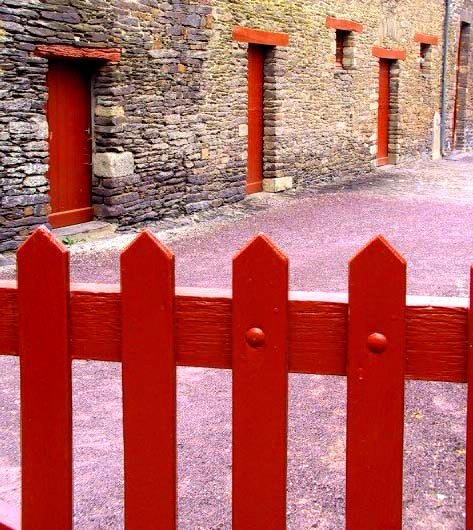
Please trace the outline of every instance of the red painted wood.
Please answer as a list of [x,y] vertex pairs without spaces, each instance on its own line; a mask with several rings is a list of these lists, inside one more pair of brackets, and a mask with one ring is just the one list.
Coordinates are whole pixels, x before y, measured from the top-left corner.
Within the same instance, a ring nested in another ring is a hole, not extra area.
[[232,40],[240,42],[245,42],[255,44],[274,46],[288,46],[289,42],[289,38],[288,34],[282,33],[271,32],[236,26],[232,29]]
[[387,165],[389,160],[388,156],[389,134],[389,116],[390,94],[390,61],[381,59],[379,63],[380,68],[379,73],[379,89],[378,112],[378,127],[377,162],[378,166]]
[[[465,383],[467,379],[468,333],[468,316],[467,303],[462,299],[419,297],[409,297],[406,312],[407,340],[406,379]],[[289,369],[294,373],[346,375],[346,342],[347,314],[346,295],[322,293],[291,293],[289,305]],[[231,291],[187,288],[177,289],[176,308],[177,330],[177,366],[189,366],[231,369]],[[119,287],[115,285],[95,284],[72,284],[70,303],[70,342],[71,354],[74,359],[121,362],[121,316]],[[0,354],[16,355],[18,351],[18,317],[16,281],[0,281]]]
[[[266,238],[259,236],[235,258],[233,311],[229,292],[195,289],[179,293],[176,306],[179,359],[175,356],[173,342],[173,255],[148,233],[142,234],[122,256],[123,288],[121,296],[116,286],[76,286],[69,295],[68,252],[44,229],[39,229],[21,248],[18,254],[19,283],[0,281],[0,351],[20,351],[22,414],[23,498],[23,528],[71,529],[72,523],[72,466],[71,387],[69,343],[78,358],[90,358],[90,348],[112,347],[96,358],[123,361],[125,413],[126,513],[136,515],[126,528],[175,528],[175,364],[234,368],[234,528],[285,528],[285,494],[287,415],[287,370],[344,375],[347,311],[344,295],[323,295],[325,301],[317,300],[317,293],[293,293],[287,302],[287,260]],[[459,300],[411,298],[412,307],[405,309],[405,261],[381,238],[377,238],[351,261],[348,352],[347,491],[347,529],[401,529],[402,516],[403,379],[407,377],[465,382],[468,358],[473,359],[473,318]],[[467,530],[471,530],[473,399],[470,385],[468,398],[466,499]],[[161,426],[174,417],[154,446],[152,437],[160,428],[151,426],[150,416]],[[149,352],[158,343],[167,354],[166,360]],[[468,363],[468,381],[473,381],[473,361]],[[162,440],[173,431],[174,444]],[[233,339],[233,362],[229,355],[231,335]],[[123,347],[123,355],[113,349]]]
[[48,86],[49,92],[48,105],[49,141],[50,156],[49,163],[50,202],[52,214],[49,219],[52,226],[57,227],[76,223],[78,219],[78,210],[81,210],[79,222],[90,221],[93,216],[91,205],[91,169],[92,155],[91,132],[91,89],[90,72],[84,63],[71,61],[49,61]]
[[287,413],[288,369],[287,344],[288,312],[288,260],[268,239],[259,235],[235,257],[233,265],[233,419],[233,530],[286,530]]
[[402,526],[402,489],[404,406],[406,262],[379,236],[350,261],[349,286],[349,308],[347,412],[346,530],[400,530]]
[[466,455],[466,530],[473,530],[473,266],[470,272],[470,300],[469,323],[469,344],[468,367],[468,387],[467,410],[467,432]]
[[146,230],[121,254],[122,312],[122,342],[123,410],[125,482],[125,530],[175,530],[176,526],[176,364],[174,340],[174,255]]
[[263,168],[263,150],[264,128],[264,72],[265,50],[263,46],[253,45],[248,46],[248,165],[247,184],[246,188],[248,193],[254,193],[262,190]]
[[115,62],[120,61],[121,55],[121,50],[117,48],[90,48],[62,45],[37,45],[34,51],[34,55],[51,59],[78,59]]
[[91,207],[84,208],[51,214],[48,216],[48,220],[52,227],[59,227],[66,226],[83,223],[90,221],[93,217],[93,208]]
[[381,59],[400,60],[405,60],[407,56],[407,53],[405,49],[394,49],[378,47],[372,47],[372,55]]
[[345,31],[362,32],[363,30],[363,25],[359,23],[350,20],[334,18],[334,17],[327,16],[326,20],[326,24],[327,28],[331,28],[333,29]]
[[44,228],[40,228],[19,248],[17,261],[18,281],[19,340],[21,389],[22,506],[22,529],[68,530],[72,528],[72,421],[71,366],[68,343],[69,258],[67,250]]
[[439,38],[435,35],[429,34],[420,33],[416,32],[414,36],[414,42],[425,44],[436,45],[438,45]]

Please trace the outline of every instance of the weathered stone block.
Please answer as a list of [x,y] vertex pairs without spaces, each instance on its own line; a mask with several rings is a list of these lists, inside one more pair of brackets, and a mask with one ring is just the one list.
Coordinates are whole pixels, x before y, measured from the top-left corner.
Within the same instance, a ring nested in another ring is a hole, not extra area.
[[263,178],[263,191],[272,193],[281,192],[293,188],[293,181],[292,177],[278,177],[274,178]]
[[38,187],[47,185],[48,183],[47,179],[43,176],[33,176],[29,177],[26,177],[23,181],[24,186],[29,187]]
[[128,176],[133,174],[135,169],[134,162],[134,158],[131,152],[116,153],[112,152],[106,153],[95,153],[93,160],[93,171],[96,176],[106,178],[112,178]]
[[244,137],[248,136],[248,125],[246,124],[243,124],[239,125],[239,135],[240,137]]
[[125,113],[123,106],[114,105],[108,107],[100,105],[95,106],[95,115],[99,117],[109,118],[124,117]]

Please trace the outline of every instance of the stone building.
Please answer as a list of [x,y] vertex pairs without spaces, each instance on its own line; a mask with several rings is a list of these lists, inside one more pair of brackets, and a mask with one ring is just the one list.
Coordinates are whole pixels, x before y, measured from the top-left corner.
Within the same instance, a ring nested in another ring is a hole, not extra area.
[[[47,222],[57,227],[100,218],[124,225],[189,213],[239,201],[249,192],[283,190],[373,170],[379,165],[431,154],[437,135],[433,121],[442,122],[444,154],[454,149],[469,149],[473,144],[473,103],[467,89],[471,83],[469,39],[473,0],[449,0],[417,0],[173,0],[0,0],[0,251],[13,249],[33,227]],[[443,37],[448,13],[448,48]]]

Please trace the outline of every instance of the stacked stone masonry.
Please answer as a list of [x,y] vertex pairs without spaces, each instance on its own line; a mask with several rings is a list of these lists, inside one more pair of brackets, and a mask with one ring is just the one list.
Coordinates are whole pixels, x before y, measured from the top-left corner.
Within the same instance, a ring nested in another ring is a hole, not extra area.
[[[435,0],[241,0],[0,0],[0,251],[14,249],[33,228],[48,221],[50,206],[48,173],[49,163],[47,104],[48,58],[36,55],[37,46],[56,45],[98,49],[120,49],[120,61],[94,61],[92,93],[93,136],[92,201],[95,217],[116,222],[122,226],[196,212],[241,200],[245,196],[248,130],[247,107],[248,103],[247,54],[248,43],[232,40],[232,30],[236,26],[288,34],[289,46],[268,46],[265,59],[264,152],[264,190],[274,191],[352,176],[376,168],[379,59],[372,54],[373,46],[406,51],[406,59],[391,62],[391,94],[389,132],[389,161],[394,164],[413,157],[431,156],[434,118],[441,108],[442,59],[444,44],[445,1]],[[469,24],[473,23],[473,0],[453,0],[447,66],[446,150],[467,149],[473,147],[473,98]],[[336,29],[327,26],[327,17],[360,23],[363,30],[350,32],[344,41],[343,68],[335,66]],[[420,44],[414,39],[415,33],[438,36],[438,44],[429,46],[421,69]],[[457,75],[461,23],[464,27]],[[454,139],[453,117],[456,108],[457,122]]]

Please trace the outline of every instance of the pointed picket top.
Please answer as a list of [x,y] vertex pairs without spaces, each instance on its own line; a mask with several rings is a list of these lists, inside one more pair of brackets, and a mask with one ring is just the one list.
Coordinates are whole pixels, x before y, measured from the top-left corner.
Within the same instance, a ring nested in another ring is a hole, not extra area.
[[276,260],[287,266],[288,262],[288,258],[277,246],[274,242],[263,233],[259,233],[254,237],[243,247],[236,253],[233,259],[234,265],[240,264],[246,261],[255,259],[262,260]]
[[18,281],[32,283],[40,281],[44,284],[51,282],[58,287],[61,285],[61,289],[69,290],[69,251],[44,225],[38,228],[22,243],[17,252],[17,277]]
[[125,501],[125,527],[129,530],[139,530],[157,529],[176,530],[176,402],[175,314],[174,254],[149,231],[145,230],[121,253],[122,361]]
[[346,483],[346,530],[389,528],[393,530],[402,530],[402,498],[403,454],[405,342],[406,261],[381,235],[371,241],[350,261],[349,282],[349,309],[347,355],[347,420]]
[[122,258],[126,256],[133,255],[137,252],[155,252],[165,260],[170,260],[174,259],[174,255],[172,251],[155,236],[150,229],[145,229],[126,247],[122,250],[121,255]]
[[[22,506],[22,528],[47,528],[51,530],[71,530],[73,525],[72,476],[72,409],[71,366],[69,345],[69,251],[44,227],[40,227],[21,246],[17,254],[20,374],[21,396]],[[48,447],[47,452],[39,449]]]
[[233,403],[232,455],[233,530],[261,529],[286,530],[287,450],[288,327],[288,258],[264,234],[258,234],[233,259],[232,333]]
[[406,269],[406,261],[402,255],[381,235],[378,235],[371,240],[351,258],[349,262],[350,270],[369,263],[373,266],[383,266],[385,267],[389,265],[394,267],[399,266],[400,270]]
[[47,254],[68,255],[69,252],[65,245],[58,240],[46,226],[40,226],[22,243],[18,249],[17,255],[20,260],[23,256],[28,256],[39,253],[42,255]]

